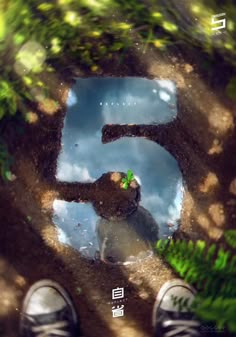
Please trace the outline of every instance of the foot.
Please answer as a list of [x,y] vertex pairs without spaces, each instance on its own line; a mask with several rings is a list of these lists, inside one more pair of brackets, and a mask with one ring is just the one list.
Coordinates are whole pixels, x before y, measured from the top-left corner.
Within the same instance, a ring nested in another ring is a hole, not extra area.
[[[200,322],[195,319],[193,314],[190,310],[190,308],[195,296],[195,290],[190,286],[181,280],[176,279],[167,282],[162,286],[157,296],[153,311],[152,322],[155,332],[155,336],[162,337],[191,337],[200,336]],[[181,297],[182,299],[180,303],[178,301]]]
[[36,282],[29,290],[24,300],[21,316],[20,325],[20,332],[22,337],[76,337],[80,336],[78,329],[78,321],[74,306],[67,292],[58,284],[50,280],[41,280],[43,281]]

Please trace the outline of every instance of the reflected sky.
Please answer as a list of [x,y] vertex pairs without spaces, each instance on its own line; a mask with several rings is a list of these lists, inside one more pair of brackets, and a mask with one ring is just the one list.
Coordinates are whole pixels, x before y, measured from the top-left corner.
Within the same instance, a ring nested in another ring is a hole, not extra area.
[[[126,137],[107,144],[101,144],[101,129],[106,124],[162,124],[171,121],[176,115],[176,89],[174,83],[170,81],[161,81],[136,78],[92,78],[88,79],[77,79],[69,94],[68,101],[68,109],[64,124],[62,136],[62,149],[58,158],[57,179],[64,181],[95,181],[104,173],[110,171],[117,171],[126,172],[131,169],[141,186],[142,195],[140,204],[150,211],[160,227],[160,238],[170,234],[168,223],[173,224],[172,231],[176,226],[176,222],[180,217],[183,189],[181,172],[175,159],[163,148],[154,142],[141,138],[130,138]],[[86,230],[87,240],[96,246],[96,237],[94,230],[96,225],[97,217],[90,205],[71,203],[56,201],[54,205],[54,221],[61,228],[60,233],[61,240],[78,248],[84,245],[79,238],[76,243],[71,241],[74,231],[81,231],[81,227]]]

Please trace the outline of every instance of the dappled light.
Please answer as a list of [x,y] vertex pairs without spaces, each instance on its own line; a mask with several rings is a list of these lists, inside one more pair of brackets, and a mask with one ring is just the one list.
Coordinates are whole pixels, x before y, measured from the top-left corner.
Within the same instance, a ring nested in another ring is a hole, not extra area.
[[49,211],[52,207],[53,203],[57,196],[57,192],[52,190],[47,190],[42,194],[41,201],[41,207],[44,209],[48,209]]
[[[228,270],[229,256],[235,255],[236,197],[236,162],[234,157],[236,140],[235,110],[236,98],[236,8],[233,1],[189,1],[65,0],[45,1],[3,0],[0,6],[0,188],[1,205],[0,258],[0,335],[2,326],[6,336],[17,336],[14,323],[19,316],[23,296],[28,285],[41,277],[51,277],[67,286],[74,299],[81,318],[83,335],[90,337],[151,337],[150,314],[157,292],[165,281],[176,278],[172,264],[178,264],[183,278],[185,271],[200,267],[204,256],[196,255],[196,266],[193,255],[189,254],[189,265],[182,264],[182,255],[174,254],[176,241],[187,253],[196,241],[202,246],[214,244],[221,254],[223,248],[227,250],[225,255],[220,255],[216,262],[219,273],[219,282],[224,282],[235,263]],[[125,316],[121,319],[112,319],[111,290],[115,287],[124,287],[126,293]],[[157,242],[161,238],[171,248],[168,257],[157,253]],[[235,291],[226,285],[227,297],[235,300]],[[214,325],[226,324],[214,316]],[[199,286],[201,297],[206,298]],[[221,302],[216,291],[213,295]],[[210,254],[207,263],[212,263]]]
[[41,72],[43,63],[45,62],[46,58],[46,52],[45,48],[41,47],[43,46],[37,42],[33,41],[29,41],[23,45],[20,49],[16,55],[16,60],[14,66],[14,68],[16,72],[19,76],[23,76],[29,73],[30,72],[37,73]]
[[215,191],[215,189],[219,187],[219,181],[215,173],[213,172],[209,172],[205,178],[204,178],[202,183],[199,186],[199,188],[200,192],[205,193],[210,193],[214,191]]
[[58,111],[60,108],[59,104],[58,102],[54,100],[49,98],[44,98],[46,99],[40,100],[39,107],[40,111],[41,111],[47,115],[51,116],[58,112]]
[[228,111],[223,111],[225,110],[223,106],[220,106],[215,109],[211,109],[211,111],[209,111],[209,115],[208,119],[210,127],[211,127],[211,131],[220,136],[224,135],[228,132],[234,128],[234,123],[232,114]]
[[218,139],[214,139],[212,143],[212,146],[209,148],[208,153],[210,155],[218,155],[223,152],[223,142]]
[[225,224],[225,216],[224,207],[222,203],[215,203],[211,205],[210,204],[209,210],[210,211],[208,211],[212,219],[216,225],[218,227],[223,228]]
[[80,24],[81,24],[81,19],[75,11],[68,11],[65,13],[64,20],[64,21],[72,26],[76,26]]
[[[181,64],[182,62],[174,58],[174,65],[171,64],[166,60],[160,57],[157,62],[152,62],[151,59],[147,59],[148,64],[150,64],[149,73],[154,76],[164,79],[170,79],[174,81],[181,92],[185,93],[184,97],[180,96],[180,99],[185,101],[187,106],[189,107],[189,114],[194,107],[208,120],[208,130],[205,130],[205,134],[202,135],[202,139],[198,139],[199,143],[204,140],[205,136],[209,137],[206,131],[208,131],[215,136],[213,139],[213,145],[210,149],[207,147],[205,152],[209,151],[209,154],[221,153],[222,145],[221,141],[231,133],[234,128],[234,124],[233,115],[231,111],[221,104],[219,99],[206,85],[197,75],[195,71],[193,71],[192,66],[187,64]],[[198,115],[192,115],[188,117],[193,119],[198,118]],[[215,137],[219,137],[220,140],[215,140]],[[192,75],[192,78],[188,76],[188,74]]]
[[4,319],[6,320],[8,315],[14,312],[19,311],[21,306],[19,301],[22,295],[22,289],[25,287],[26,283],[25,279],[15,271],[9,263],[4,259],[0,257],[0,291],[1,295],[0,318],[0,323],[4,325]]
[[37,123],[39,119],[37,113],[33,112],[27,112],[25,117],[27,121],[29,124],[33,124]]
[[197,221],[198,223],[206,234],[208,235],[210,239],[214,241],[218,241],[222,236],[223,232],[222,230],[214,226],[214,222],[210,220],[209,216],[203,213],[199,213],[197,217]]

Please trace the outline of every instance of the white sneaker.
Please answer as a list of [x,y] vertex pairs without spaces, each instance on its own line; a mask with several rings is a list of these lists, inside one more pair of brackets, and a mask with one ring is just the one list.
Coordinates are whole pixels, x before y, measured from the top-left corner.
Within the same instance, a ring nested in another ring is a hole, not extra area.
[[43,281],[36,282],[29,290],[24,300],[21,316],[20,325],[20,333],[22,337],[76,337],[80,336],[76,311],[68,293],[58,284],[50,280],[41,280]]

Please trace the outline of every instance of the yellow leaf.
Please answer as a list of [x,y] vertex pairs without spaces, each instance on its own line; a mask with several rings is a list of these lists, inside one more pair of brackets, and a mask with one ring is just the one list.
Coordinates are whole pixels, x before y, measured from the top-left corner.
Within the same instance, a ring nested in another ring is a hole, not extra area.
[[97,65],[93,65],[91,68],[92,72],[96,72],[98,70],[98,66]]
[[117,24],[117,28],[124,30],[127,30],[132,28],[132,25],[124,22],[121,22]]
[[3,12],[0,12],[0,41],[4,40],[5,36],[5,20]]
[[76,26],[80,24],[81,23],[81,19],[75,11],[67,11],[64,17],[64,21],[72,26]]
[[163,17],[162,13],[158,12],[153,12],[152,15],[153,18],[159,19]]
[[168,21],[164,21],[163,26],[164,29],[170,32],[176,32],[178,29],[178,27],[174,24]]
[[48,11],[53,8],[53,4],[47,3],[41,3],[37,8],[42,11]]
[[161,48],[165,46],[165,41],[164,41],[160,39],[157,39],[153,41],[154,46],[157,48]]

